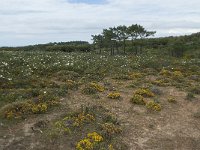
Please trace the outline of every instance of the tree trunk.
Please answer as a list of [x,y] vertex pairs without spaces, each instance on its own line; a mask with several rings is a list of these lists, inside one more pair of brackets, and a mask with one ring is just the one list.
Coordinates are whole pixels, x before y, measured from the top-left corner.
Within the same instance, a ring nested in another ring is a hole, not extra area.
[[143,52],[143,46],[141,44],[140,49],[140,54],[144,53]]
[[100,55],[102,50],[101,46],[100,45]]
[[133,37],[131,41],[132,41],[132,52],[134,50],[133,39]]
[[116,41],[116,45],[117,53],[118,55],[119,53],[118,43]]
[[110,46],[110,51],[111,53],[110,54],[112,55],[112,42]]
[[136,56],[138,53],[138,46],[136,46],[135,53]]
[[124,52],[125,55],[126,44],[125,43],[125,38],[123,42],[124,42],[123,46]]
[[111,43],[111,55],[114,55],[114,46],[112,40]]
[[93,50],[95,51],[96,50],[95,45],[94,43],[93,45]]

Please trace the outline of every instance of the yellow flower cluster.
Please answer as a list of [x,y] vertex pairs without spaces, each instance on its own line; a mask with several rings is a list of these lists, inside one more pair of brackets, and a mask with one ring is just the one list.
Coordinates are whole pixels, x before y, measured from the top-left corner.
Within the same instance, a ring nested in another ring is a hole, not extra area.
[[14,112],[12,111],[13,110],[9,111],[5,113],[5,117],[8,119],[14,118],[15,116]]
[[136,89],[135,94],[136,94],[146,97],[153,97],[156,95],[150,91],[151,90],[144,88],[142,88],[137,90]]
[[37,113],[46,112],[48,107],[49,106],[45,103],[38,103],[40,104],[36,104],[32,105],[32,108],[31,109],[33,113]]
[[159,74],[165,76],[171,76],[172,74],[169,70],[163,69],[162,69]]
[[87,136],[89,138],[93,141],[95,142],[99,142],[103,141],[103,137],[97,133],[95,132],[91,132],[93,133],[88,133]]
[[95,120],[94,116],[90,115],[91,114],[86,114],[83,112],[77,115],[69,116],[64,117],[63,119],[56,122],[55,123],[56,134],[71,133],[71,130],[73,130],[75,126],[76,127],[80,127],[85,123],[90,123]]
[[27,102],[14,103],[9,105],[4,108],[4,117],[9,119],[12,118],[19,118],[23,116],[24,115],[30,114],[35,113],[33,114],[39,113],[43,113],[47,111],[48,109],[49,104],[48,106],[48,104],[43,102],[44,103],[40,103],[36,104],[31,101],[25,101]]
[[157,111],[161,111],[161,107],[160,104],[157,103],[153,101],[151,101],[147,103],[146,106],[149,110]]
[[103,137],[97,133],[95,132],[91,133],[88,133],[86,138],[85,138],[77,143],[76,148],[78,150],[93,150],[95,145],[98,144],[98,143],[103,141]]
[[158,74],[168,77],[172,77],[176,78],[176,77],[180,78],[184,76],[183,75],[181,71],[176,71],[172,72],[168,70],[162,69],[160,73]]
[[84,115],[86,114],[84,113],[80,113],[78,116],[73,118],[74,120],[73,126],[79,127],[80,126],[84,123],[86,122],[86,123],[95,121],[95,117],[93,115],[89,114]]
[[66,83],[70,85],[72,85],[76,82],[72,80],[71,80],[67,80]]
[[140,78],[142,77],[142,74],[140,73],[130,73],[129,75],[131,79]]
[[160,86],[167,86],[169,82],[168,80],[164,79],[158,79],[154,81],[153,80],[153,84]]
[[90,83],[85,85],[85,86],[82,90],[83,93],[86,94],[90,95],[91,94],[96,94],[98,92],[103,92],[105,90],[104,87],[96,83],[92,82]]
[[131,97],[131,102],[135,104],[141,105],[145,105],[146,103],[143,97],[144,96],[142,96],[138,94],[134,94],[132,98]]
[[112,92],[114,93],[109,93],[107,96],[108,98],[113,99],[119,99],[121,97],[120,93],[116,92]]
[[89,140],[91,139],[86,138],[82,140],[77,143],[76,148],[78,150],[93,150],[93,143]]
[[108,150],[114,150],[113,145],[111,144],[109,145],[108,146]]
[[168,97],[168,102],[171,103],[177,103],[177,102],[174,97],[170,97],[169,99]]
[[182,75],[181,71],[174,71],[173,74],[175,77],[183,77],[183,73]]
[[106,135],[110,137],[111,136],[114,134],[117,134],[122,132],[122,129],[118,127],[112,123],[105,123],[101,125],[102,129],[105,133]]
[[72,89],[77,88],[77,83],[75,81],[71,80],[67,80],[66,83],[68,89]]
[[105,90],[104,87],[96,83],[92,82],[90,83],[90,87],[91,87],[95,89],[100,92],[103,92]]

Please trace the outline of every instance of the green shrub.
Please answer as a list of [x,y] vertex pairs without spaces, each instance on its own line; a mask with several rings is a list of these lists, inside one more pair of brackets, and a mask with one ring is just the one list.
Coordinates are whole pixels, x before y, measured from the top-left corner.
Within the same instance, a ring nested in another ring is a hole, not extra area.
[[200,94],[200,86],[195,86],[191,88],[190,91],[191,93],[196,94]]
[[190,101],[195,98],[194,94],[190,92],[189,92],[186,97],[186,100],[190,100]]
[[196,118],[200,118],[200,111],[198,111],[194,113],[193,116]]

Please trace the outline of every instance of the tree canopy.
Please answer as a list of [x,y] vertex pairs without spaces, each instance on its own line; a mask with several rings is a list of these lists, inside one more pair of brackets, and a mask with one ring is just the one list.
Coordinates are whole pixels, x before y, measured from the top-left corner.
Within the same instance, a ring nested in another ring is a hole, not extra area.
[[[130,26],[121,25],[116,27],[111,27],[107,29],[103,29],[102,33],[97,35],[92,35],[93,44],[94,44],[99,47],[97,48],[107,47],[105,48],[111,47],[111,52],[112,50],[113,44],[112,40],[113,41],[118,45],[122,44],[123,46],[123,50],[125,54],[126,45],[126,41],[129,40],[131,40],[133,46],[133,41],[137,39],[142,39],[146,38],[150,36],[152,36],[157,32],[153,31],[147,31],[143,26],[136,24],[134,24]],[[118,49],[118,46],[117,47]]]

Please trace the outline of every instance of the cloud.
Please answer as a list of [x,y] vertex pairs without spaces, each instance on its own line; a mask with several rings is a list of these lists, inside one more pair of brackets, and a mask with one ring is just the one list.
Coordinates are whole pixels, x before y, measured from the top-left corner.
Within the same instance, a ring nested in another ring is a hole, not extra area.
[[93,0],[84,0],[81,4],[79,0],[60,0],[36,0],[32,1],[22,0],[0,0],[1,3],[0,8],[0,18],[1,22],[0,27],[0,46],[5,46],[26,45],[30,44],[51,42],[58,41],[81,40],[90,40],[92,34],[96,34],[101,32],[103,28],[106,28],[119,25],[129,25],[138,23],[150,30],[156,30],[157,32],[156,36],[182,35],[200,31],[200,9],[197,7],[200,6],[200,1],[196,0],[165,0],[167,1],[157,0],[152,1],[148,0],[109,0],[101,2]]

